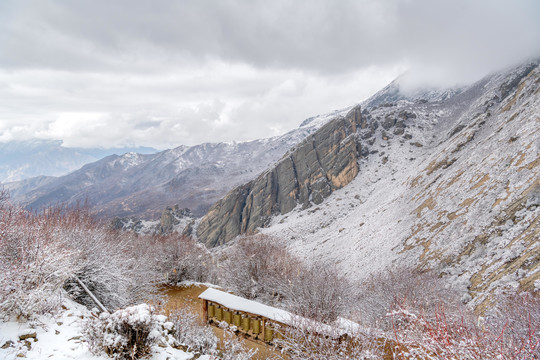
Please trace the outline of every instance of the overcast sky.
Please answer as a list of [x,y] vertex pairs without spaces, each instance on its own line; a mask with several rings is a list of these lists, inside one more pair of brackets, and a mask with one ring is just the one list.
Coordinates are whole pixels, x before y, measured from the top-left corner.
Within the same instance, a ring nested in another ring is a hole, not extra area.
[[321,0],[259,1],[195,0],[191,1],[95,0],[36,1],[2,0],[0,4],[0,142],[35,138],[63,140],[66,147],[152,146],[161,149],[204,142],[239,141],[278,135],[298,126],[303,119],[358,103],[380,89],[406,70],[421,83],[444,85],[475,80],[489,72],[540,55],[540,0],[454,0],[448,1],[426,0]]

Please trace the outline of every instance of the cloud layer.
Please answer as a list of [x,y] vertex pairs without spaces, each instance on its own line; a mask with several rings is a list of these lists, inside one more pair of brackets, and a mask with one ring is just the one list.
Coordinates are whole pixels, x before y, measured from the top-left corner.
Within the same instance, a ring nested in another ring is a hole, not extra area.
[[472,81],[488,72],[540,54],[540,3],[534,0],[498,1],[369,0],[359,1],[194,1],[54,1],[8,1],[0,3],[0,141],[33,137],[63,139],[66,146],[96,146],[143,145],[161,148],[205,142],[244,140],[280,134],[298,125],[304,118],[356,103],[370,95],[406,69],[415,76],[419,84],[440,85]]

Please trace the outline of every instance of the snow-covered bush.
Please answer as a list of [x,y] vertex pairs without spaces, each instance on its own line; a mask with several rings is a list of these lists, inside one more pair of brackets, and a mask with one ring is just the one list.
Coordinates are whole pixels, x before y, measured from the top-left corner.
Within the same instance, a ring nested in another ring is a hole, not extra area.
[[292,327],[276,328],[275,330],[278,335],[273,342],[282,349],[283,359],[298,360],[304,359],[309,360],[316,360],[375,359],[379,359],[383,358],[383,342],[375,337],[368,334],[362,334],[358,330],[354,330],[344,333],[342,329],[328,326],[316,321],[303,319],[295,322]]
[[496,335],[499,341],[498,348],[504,349],[504,353],[508,358],[523,359],[540,359],[540,292],[530,293],[525,292],[506,296],[500,295],[495,298],[493,307],[487,312],[483,326],[489,329],[492,334]]
[[261,234],[240,239],[224,253],[220,261],[221,273],[220,283],[240,296],[270,304],[275,304],[282,300],[288,284],[292,278],[301,272],[301,262],[290,254],[276,239]]
[[511,321],[507,316],[502,329],[485,324],[479,324],[469,317],[458,318],[455,314],[448,313],[441,307],[428,317],[405,311],[395,311],[389,314],[395,324],[394,333],[394,357],[400,359],[479,359],[524,360],[540,358],[540,335],[538,322],[534,323],[532,319],[523,319],[521,324],[528,329],[526,333],[520,333],[506,327]]
[[30,212],[11,204],[5,198],[0,204],[0,315],[6,316],[31,317],[32,315],[57,309],[61,303],[59,290],[63,287],[78,301],[90,306],[95,306],[73,277],[77,275],[108,309],[112,310],[150,297],[157,275],[149,261],[144,257],[147,247],[138,237],[112,231],[97,222],[85,208],[78,207],[70,208],[58,207],[46,209],[39,213]]
[[28,212],[5,201],[0,204],[0,315],[28,318],[35,314],[53,311],[61,305],[61,295],[59,291],[65,282],[72,274],[76,267],[75,258],[76,250],[70,248],[64,243],[55,238],[52,229],[44,218]]
[[132,234],[124,234],[113,230],[95,220],[87,208],[76,206],[72,208],[59,207],[46,210],[38,216],[46,221],[55,242],[60,243],[67,249],[73,252],[73,257],[75,264],[70,280],[66,281],[65,288],[72,297],[77,301],[91,307],[96,306],[75,280],[73,276],[77,276],[110,311],[148,299],[153,290],[157,275],[139,250],[148,248],[143,244],[138,243],[138,238]]
[[218,353],[218,358],[222,360],[250,360],[256,355],[257,351],[252,349],[246,349],[243,342],[235,335],[231,332],[227,330],[224,331],[221,349]]
[[152,249],[149,255],[149,261],[154,264],[156,271],[163,275],[164,280],[171,285],[175,285],[180,282],[187,280],[202,282],[215,282],[215,273],[211,256],[207,249],[201,244],[192,238],[176,233],[172,233],[171,235],[147,237],[146,240],[149,249]]
[[455,315],[459,320],[465,313],[470,313],[461,302],[460,294],[455,290],[451,288],[433,271],[422,272],[407,268],[399,268],[392,270],[388,270],[372,276],[368,280],[356,285],[355,298],[350,302],[352,314],[349,315],[366,327],[379,328],[387,332],[393,329],[392,319],[386,316],[391,311],[408,311],[416,314],[421,313],[427,316],[434,316],[441,306],[445,308],[448,315]]
[[288,310],[298,315],[322,322],[331,323],[335,321],[338,316],[344,316],[349,306],[351,297],[352,287],[350,283],[345,276],[341,275],[338,268],[333,265],[313,261],[308,265],[304,265],[304,268],[289,280],[285,285],[284,298],[284,304]]
[[109,356],[115,359],[139,359],[150,353],[153,345],[166,336],[169,327],[166,322],[166,317],[155,314],[153,308],[146,304],[143,304],[122,309],[110,314],[105,312],[100,314],[99,317],[91,318],[86,322],[83,328],[83,334],[92,353],[98,355],[104,352]]
[[175,311],[169,315],[169,319],[174,325],[174,335],[178,343],[187,347],[187,351],[203,354],[208,354],[215,353],[217,349],[218,339],[211,328],[200,320],[199,316],[184,309],[180,309]]

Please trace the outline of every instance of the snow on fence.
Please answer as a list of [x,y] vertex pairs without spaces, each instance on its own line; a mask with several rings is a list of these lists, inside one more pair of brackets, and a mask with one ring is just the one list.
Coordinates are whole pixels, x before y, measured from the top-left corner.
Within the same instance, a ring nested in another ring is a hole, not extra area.
[[268,343],[272,343],[275,338],[281,338],[281,332],[274,330],[286,327],[300,328],[305,331],[335,338],[341,338],[356,332],[360,326],[352,321],[340,318],[336,322],[335,327],[311,320],[291,313],[287,311],[269,306],[215,289],[209,288],[199,295],[203,302],[203,318],[209,323],[218,324],[225,322],[235,330],[254,339]]

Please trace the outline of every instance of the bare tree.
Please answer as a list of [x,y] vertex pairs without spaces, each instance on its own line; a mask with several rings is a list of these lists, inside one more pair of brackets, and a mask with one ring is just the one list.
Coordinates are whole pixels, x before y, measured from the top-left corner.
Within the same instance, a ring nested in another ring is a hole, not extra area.
[[348,309],[352,295],[352,286],[348,280],[335,265],[321,262],[312,261],[309,265],[304,265],[300,272],[298,273],[287,282],[284,299],[284,303],[288,310],[296,314],[326,323],[332,323],[336,320],[338,316],[343,316]]
[[220,281],[221,285],[232,290],[240,296],[272,304],[282,301],[288,284],[302,271],[302,265],[300,261],[288,253],[286,249],[273,238],[262,235],[241,238],[231,248],[224,252],[220,260]]
[[145,239],[149,251],[147,255],[149,261],[153,263],[158,271],[163,275],[163,281],[173,285],[185,280],[189,280],[201,282],[213,282],[215,278],[214,262],[212,256],[206,248],[191,237],[173,233],[173,234],[161,236],[146,236]]
[[450,313],[460,317],[462,313],[467,311],[460,300],[460,294],[449,286],[433,271],[420,271],[405,267],[401,267],[393,270],[387,270],[372,276],[367,280],[355,285],[355,299],[351,303],[352,316],[354,320],[361,323],[367,327],[379,328],[385,331],[392,331],[391,319],[385,315],[391,311],[404,310],[415,313],[434,314],[441,305]]
[[276,327],[276,335],[275,344],[282,349],[283,359],[298,360],[302,359],[313,360],[336,360],[355,359],[359,360],[366,359],[381,359],[383,354],[384,346],[384,341],[376,338],[370,334],[365,334],[357,330],[350,329],[347,332],[340,328],[329,326],[313,320],[302,319],[298,318],[291,326],[283,327]]
[[61,302],[59,289],[64,287],[79,301],[93,307],[93,302],[87,297],[73,277],[77,275],[108,309],[113,309],[144,299],[148,299],[156,281],[156,277],[149,263],[134,256],[136,248],[144,244],[138,245],[131,236],[114,232],[95,221],[87,209],[57,207],[47,209],[40,213],[32,213],[11,204],[5,204],[0,210],[0,311],[5,315],[29,317],[36,313],[55,310]]

